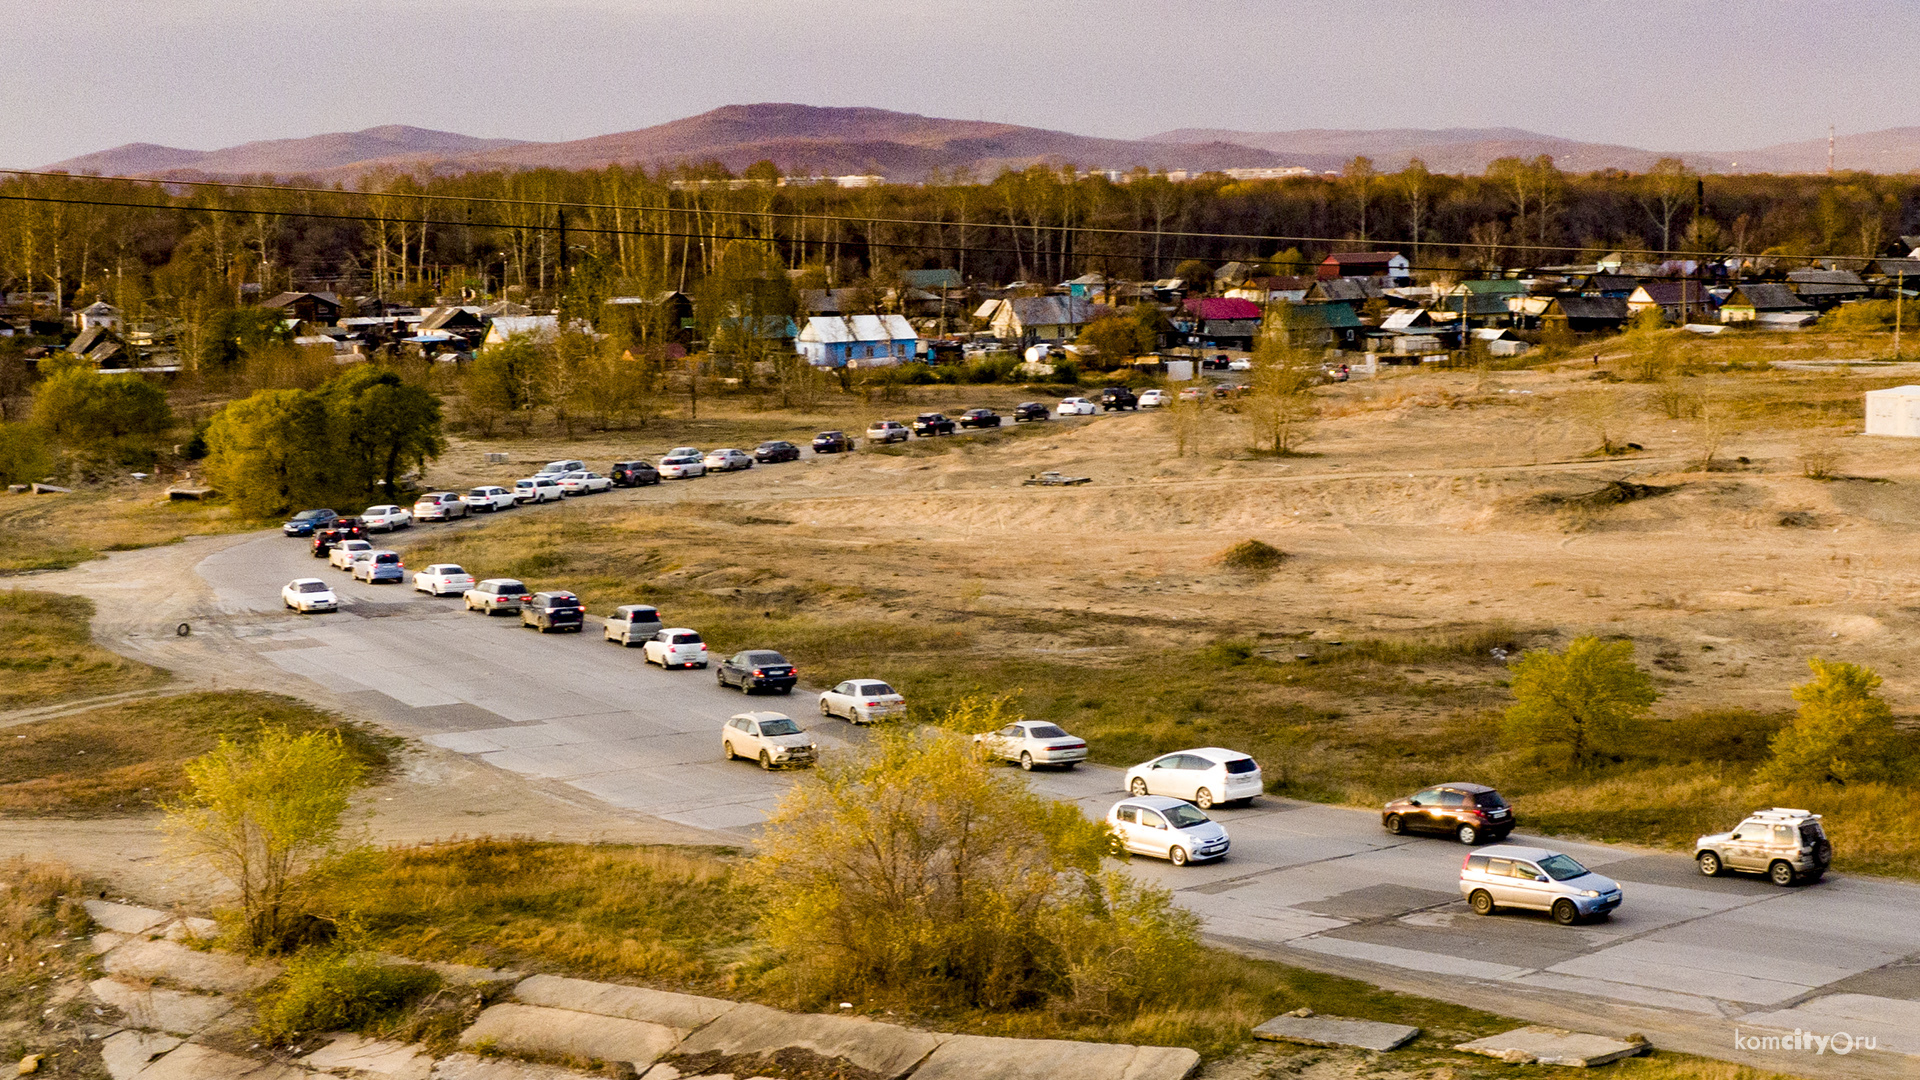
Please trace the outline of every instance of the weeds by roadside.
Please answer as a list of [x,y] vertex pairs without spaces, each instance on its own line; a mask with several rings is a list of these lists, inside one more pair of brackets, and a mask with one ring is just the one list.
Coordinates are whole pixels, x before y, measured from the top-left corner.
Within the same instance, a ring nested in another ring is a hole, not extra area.
[[85,598],[45,592],[11,589],[0,591],[0,711],[55,704],[64,700],[155,687],[170,678],[168,673],[119,656],[93,643],[89,624],[95,607]]

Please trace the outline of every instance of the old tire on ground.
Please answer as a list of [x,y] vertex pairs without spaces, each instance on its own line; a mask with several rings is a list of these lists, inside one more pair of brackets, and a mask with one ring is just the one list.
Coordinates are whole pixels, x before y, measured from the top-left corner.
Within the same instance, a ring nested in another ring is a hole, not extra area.
[[1495,913],[1495,904],[1490,894],[1484,890],[1474,890],[1469,897],[1469,903],[1472,910],[1478,915],[1486,916]]

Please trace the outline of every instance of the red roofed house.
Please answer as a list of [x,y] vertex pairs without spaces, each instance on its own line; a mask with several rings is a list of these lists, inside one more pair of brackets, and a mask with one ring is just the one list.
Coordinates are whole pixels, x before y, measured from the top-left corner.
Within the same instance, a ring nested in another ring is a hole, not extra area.
[[1242,298],[1216,297],[1212,298],[1191,298],[1184,301],[1182,324],[1192,343],[1229,348],[1251,348],[1253,339],[1257,336],[1263,312],[1258,304]]
[[1343,252],[1329,255],[1317,268],[1317,276],[1322,280],[1343,277],[1383,278],[1389,286],[1412,285],[1410,261],[1398,252]]

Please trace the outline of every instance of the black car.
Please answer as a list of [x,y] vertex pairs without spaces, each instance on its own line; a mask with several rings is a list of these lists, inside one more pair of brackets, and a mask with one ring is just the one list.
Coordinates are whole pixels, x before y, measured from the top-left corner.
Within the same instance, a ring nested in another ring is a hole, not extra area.
[[1431,833],[1453,836],[1466,845],[1504,838],[1513,830],[1517,819],[1511,806],[1495,789],[1480,784],[1456,782],[1438,785],[1386,804],[1382,812],[1383,827],[1392,834]]
[[1051,409],[1048,405],[1038,402],[1023,402],[1014,407],[1012,416],[1015,422],[1038,420],[1049,420],[1052,414]]
[[917,415],[911,425],[914,436],[927,437],[941,435],[953,435],[956,430],[955,422],[939,413],[930,413]]
[[820,454],[850,452],[853,447],[852,440],[842,431],[826,431],[818,434],[812,441],[811,445],[814,452]]
[[1138,398],[1128,387],[1107,387],[1101,394],[1098,401],[1104,411],[1113,411],[1127,409],[1138,410]]
[[533,626],[543,634],[552,630],[581,632],[584,622],[584,610],[578,598],[569,591],[536,592],[529,601],[523,603],[520,613],[523,626]]
[[753,453],[754,460],[761,463],[774,463],[798,460],[800,456],[800,448],[791,442],[776,440],[761,443]]
[[317,530],[326,526],[339,518],[337,512],[331,509],[310,509],[299,512],[283,524],[283,535],[301,537],[310,536]]
[[614,462],[607,475],[616,487],[628,487],[653,485],[661,483],[661,477],[657,469],[650,461],[642,460]]
[[737,686],[746,694],[758,689],[769,689],[789,694],[797,681],[797,670],[780,653],[768,650],[747,650],[721,661],[716,671],[717,681],[720,686]]
[[353,539],[366,539],[367,532],[363,522],[357,517],[336,517],[326,526],[316,530],[312,537],[312,556],[318,558],[326,558],[330,553],[331,547],[340,542]]
[[964,412],[958,422],[960,427],[981,429],[999,427],[1002,421],[1001,417],[991,409],[977,408]]

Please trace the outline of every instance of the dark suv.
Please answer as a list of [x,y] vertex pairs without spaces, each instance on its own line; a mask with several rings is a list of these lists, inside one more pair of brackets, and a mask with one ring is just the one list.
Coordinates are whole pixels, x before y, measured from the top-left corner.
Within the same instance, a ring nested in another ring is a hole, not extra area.
[[1510,804],[1493,788],[1473,783],[1448,783],[1435,786],[1386,804],[1381,818],[1386,831],[1397,835],[1416,832],[1450,835],[1467,844],[1504,838],[1515,826],[1517,819]]
[[997,413],[990,409],[984,408],[976,408],[964,412],[959,420],[959,426],[965,428],[996,428],[1001,425],[1002,419]]
[[521,625],[534,627],[544,634],[552,630],[581,632],[585,614],[578,597],[568,591],[536,592],[530,600],[521,606]]
[[801,450],[793,443],[782,440],[775,440],[761,443],[752,454],[758,463],[777,463],[799,460]]
[[811,444],[813,451],[817,454],[844,453],[853,450],[852,440],[842,431],[824,431],[816,435]]
[[911,426],[914,436],[927,437],[941,435],[953,435],[956,430],[955,422],[939,413],[930,413],[917,415]]
[[312,556],[318,558],[325,558],[329,556],[332,546],[346,540],[366,538],[366,530],[362,521],[356,517],[341,517],[335,519],[325,526],[314,531],[312,539]]
[[746,694],[758,689],[769,689],[789,694],[797,681],[797,669],[778,652],[767,650],[750,650],[738,653],[720,662],[716,671],[717,681],[720,686],[737,686]]
[[640,460],[614,462],[607,475],[616,487],[628,487],[653,485],[661,483],[661,477],[657,469],[650,461]]
[[1104,411],[1138,410],[1138,398],[1129,388],[1115,386],[1104,389],[1097,401]]
[[1017,405],[1012,412],[1014,422],[1041,420],[1049,420],[1052,416],[1050,407],[1043,403],[1037,402],[1025,402]]

